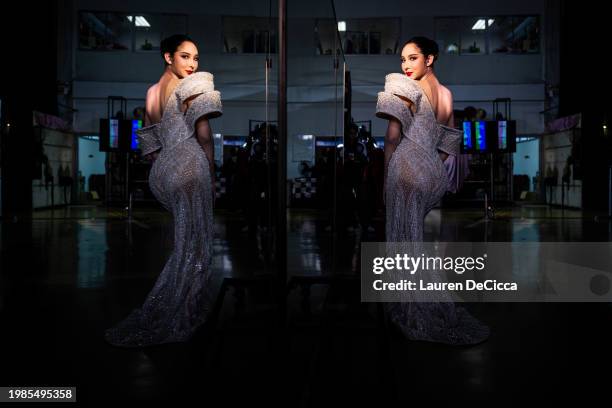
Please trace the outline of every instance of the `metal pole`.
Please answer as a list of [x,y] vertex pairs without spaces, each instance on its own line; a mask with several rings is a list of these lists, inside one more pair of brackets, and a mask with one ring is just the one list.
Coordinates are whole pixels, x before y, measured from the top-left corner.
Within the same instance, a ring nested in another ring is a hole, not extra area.
[[609,194],[608,211],[608,216],[611,217],[612,217],[612,165],[610,165],[609,168],[609,187],[608,185],[609,190]]
[[105,194],[105,198],[106,202],[105,204],[108,208],[109,204],[111,195],[110,194],[111,180],[112,174],[110,173],[111,171],[110,160],[111,155],[115,153],[113,152],[107,152],[105,159]]
[[126,204],[129,200],[129,153],[126,153],[126,160],[125,179],[125,196]]
[[287,247],[287,235],[286,181],[287,139],[287,39],[286,34],[287,0],[279,0],[279,25],[278,29],[279,45],[279,58],[278,101],[278,129],[279,133],[278,148],[278,158],[277,162],[278,166],[277,177],[278,188],[276,241],[277,245],[275,253],[278,285],[279,325],[284,326],[286,318],[286,297],[285,299],[287,276]]
[[[338,176],[337,172],[338,160],[337,148],[334,146],[333,157],[333,195],[332,218],[331,232],[332,240],[331,244],[332,274],[335,270],[336,262],[336,258],[335,254],[336,248],[337,221],[338,201]],[[338,70],[339,66],[338,55],[338,46],[337,44],[338,36],[334,34],[334,58],[333,62],[334,74],[334,88],[335,92],[334,103],[334,144],[338,139]]]
[[[342,90],[342,107],[343,107],[342,111],[343,115],[342,117],[341,128],[342,139],[343,147],[346,143],[345,136],[345,132],[346,102],[346,61],[343,61],[343,67]],[[343,167],[345,164],[345,155],[346,149],[344,148],[342,150],[342,161]]]
[[[269,254],[272,249],[272,205],[273,207],[272,198],[272,189],[271,148],[269,116],[269,78],[271,63],[271,59],[267,55],[265,63],[265,121],[266,125],[265,129],[266,141],[266,145],[265,149],[266,153],[266,198],[265,202],[267,203],[267,249]],[[268,50],[270,46],[268,38]]]
[[[268,253],[273,253],[273,246],[272,219],[273,213],[272,206],[274,205],[272,199],[272,187],[273,183],[272,176],[271,143],[270,128],[270,117],[269,113],[270,109],[269,102],[269,82],[272,64],[271,53],[272,12],[272,0],[269,0],[268,24],[265,69],[265,106],[266,140],[266,157],[267,181],[266,198],[268,215],[267,218],[267,249]],[[268,263],[266,263],[266,268],[268,268]]]
[[494,170],[493,153],[490,153],[490,199],[492,203],[494,200]]

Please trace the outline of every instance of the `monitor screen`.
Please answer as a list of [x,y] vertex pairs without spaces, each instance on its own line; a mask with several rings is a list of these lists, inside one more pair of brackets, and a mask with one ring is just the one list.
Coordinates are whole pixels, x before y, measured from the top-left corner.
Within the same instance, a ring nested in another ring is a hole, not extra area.
[[498,121],[487,121],[463,122],[463,138],[461,148],[461,153],[507,153],[516,151],[516,122],[512,120],[502,120]]
[[466,151],[470,151],[473,149],[472,136],[472,122],[463,122],[463,150]]
[[119,120],[117,119],[109,119],[109,148],[112,149],[118,149],[119,147]]
[[486,122],[484,121],[477,121],[476,124],[475,128],[476,132],[476,149],[479,151],[486,151],[487,149],[486,136]]
[[132,120],[124,120],[113,118],[105,118],[100,119],[99,142],[100,151],[106,151],[127,152],[131,150],[131,145],[133,145],[133,125]]
[[498,149],[503,150],[507,149],[508,147],[507,132],[507,122],[505,121],[498,121],[497,125],[498,131],[497,130],[498,142],[497,140],[498,145]]
[[131,150],[138,150],[139,148],[138,138],[136,132],[138,129],[142,128],[142,120],[134,119],[132,121],[131,143]]

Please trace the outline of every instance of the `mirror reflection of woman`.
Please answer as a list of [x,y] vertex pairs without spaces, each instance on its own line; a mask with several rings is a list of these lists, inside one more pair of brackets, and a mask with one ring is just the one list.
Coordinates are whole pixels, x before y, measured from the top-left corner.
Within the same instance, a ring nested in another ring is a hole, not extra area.
[[115,346],[135,347],[187,341],[206,319],[211,305],[210,292],[211,273],[210,269],[213,233],[214,163],[212,134],[208,119],[220,116],[222,111],[219,91],[214,91],[213,76],[209,73],[197,71],[199,60],[198,49],[191,39],[183,35],[174,35],[162,41],[160,48],[165,67],[159,82],[148,89],[146,100],[145,127],[138,132],[141,154],[153,161],[148,183],[154,195],[174,217],[174,249],[143,305],[114,327],[106,331],[105,339]]
[[[402,50],[401,61],[402,74],[390,74],[386,76],[385,91],[379,93],[376,115],[389,120],[384,146],[385,158],[386,241],[392,243],[400,243],[418,256],[424,251],[424,221],[426,216],[450,188],[448,171],[444,163],[450,157],[458,155],[462,132],[451,127],[453,123],[452,93],[437,80],[433,69],[434,63],[438,56],[438,47],[435,42],[424,37],[415,37],[407,42]],[[390,320],[397,325],[405,336],[410,339],[459,345],[479,343],[488,337],[489,329],[472,316],[463,308],[455,305],[448,294],[442,293],[435,298],[425,297],[418,292],[406,295],[404,303],[387,303]],[[425,272],[420,276],[431,281],[442,280],[442,274]]]

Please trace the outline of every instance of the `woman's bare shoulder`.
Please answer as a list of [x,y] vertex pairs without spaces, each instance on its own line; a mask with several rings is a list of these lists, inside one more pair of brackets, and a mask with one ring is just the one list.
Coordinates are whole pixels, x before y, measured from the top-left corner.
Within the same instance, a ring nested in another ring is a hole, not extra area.
[[159,87],[159,83],[156,83],[148,88],[146,95],[145,104],[145,121],[147,125],[159,122],[161,115],[159,103],[160,99]]
[[438,93],[438,107],[444,114],[444,116],[448,115],[453,109],[453,97],[452,93],[449,89],[442,85],[441,84]]
[[452,93],[449,89],[442,85],[440,85],[438,91],[438,109],[436,117],[440,123],[447,125],[452,125],[453,119],[453,98]]
[[154,83],[156,84],[151,85],[147,90],[146,96],[147,98],[148,99],[154,96],[159,93],[159,83]]
[[453,97],[452,93],[448,88],[441,84],[440,85],[440,95],[446,103],[447,102],[451,102],[452,104]]

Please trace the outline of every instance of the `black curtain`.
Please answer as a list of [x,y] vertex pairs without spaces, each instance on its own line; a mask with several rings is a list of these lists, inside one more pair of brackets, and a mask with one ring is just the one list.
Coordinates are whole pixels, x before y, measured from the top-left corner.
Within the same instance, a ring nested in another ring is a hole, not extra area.
[[[2,100],[2,125],[0,139],[2,155],[0,164],[2,168],[2,216],[8,216],[12,214],[27,213],[32,209],[32,176],[41,169],[36,169],[37,155],[40,150],[39,141],[32,125],[32,110],[57,115],[56,89],[57,55],[57,1],[35,3],[13,2],[3,5],[4,9],[0,14],[0,33],[2,40],[2,71],[0,93]],[[70,26],[61,28],[71,30]]]
[[608,169],[612,162],[612,145],[609,133],[603,128],[610,125],[610,75],[607,60],[610,53],[610,35],[606,32],[609,27],[608,15],[602,8],[588,7],[583,3],[571,1],[561,1],[561,24],[559,114],[561,117],[579,113],[582,114],[581,139],[581,154],[583,190],[583,205],[585,209],[596,210],[606,210],[608,205]]

